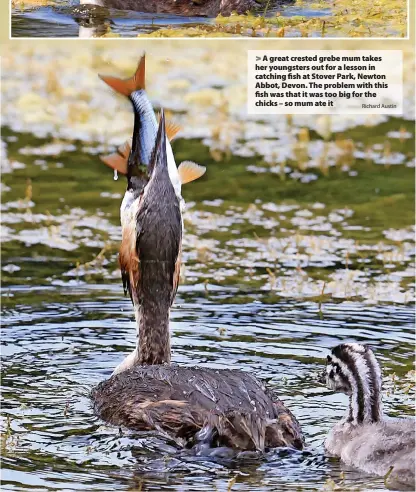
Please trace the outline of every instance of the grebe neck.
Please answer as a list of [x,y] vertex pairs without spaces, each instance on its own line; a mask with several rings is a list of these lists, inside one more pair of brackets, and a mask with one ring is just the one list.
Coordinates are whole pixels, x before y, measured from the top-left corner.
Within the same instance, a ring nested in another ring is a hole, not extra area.
[[365,350],[363,346],[364,351],[340,350],[335,349],[332,353],[332,359],[333,363],[338,364],[341,378],[345,378],[348,382],[351,389],[349,393],[349,408],[344,420],[355,425],[378,422],[382,419],[381,382],[381,372],[380,367],[374,355],[371,350]]

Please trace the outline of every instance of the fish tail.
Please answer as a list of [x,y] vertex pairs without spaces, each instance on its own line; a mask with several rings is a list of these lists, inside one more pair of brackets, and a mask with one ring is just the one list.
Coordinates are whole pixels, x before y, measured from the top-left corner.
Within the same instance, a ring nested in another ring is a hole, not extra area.
[[140,90],[145,90],[145,54],[143,54],[139,61],[136,71],[133,76],[127,79],[123,79],[111,76],[99,75],[99,77],[115,91],[128,97],[134,92]]

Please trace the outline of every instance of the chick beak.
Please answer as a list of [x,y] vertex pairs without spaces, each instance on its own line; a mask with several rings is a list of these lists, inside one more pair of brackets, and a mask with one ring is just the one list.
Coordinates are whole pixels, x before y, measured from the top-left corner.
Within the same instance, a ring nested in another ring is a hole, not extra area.
[[326,385],[326,375],[327,377],[326,369],[319,374],[318,378],[317,378],[319,383]]

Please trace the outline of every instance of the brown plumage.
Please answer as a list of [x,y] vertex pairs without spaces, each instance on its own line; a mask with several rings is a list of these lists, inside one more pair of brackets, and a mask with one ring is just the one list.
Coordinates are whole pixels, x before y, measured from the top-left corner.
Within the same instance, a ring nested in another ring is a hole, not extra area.
[[[125,223],[122,229],[122,239],[119,252],[119,263],[125,294],[129,293],[134,303],[133,295],[136,291],[139,284],[139,260],[136,245],[137,237],[136,228],[136,224],[133,220]],[[142,194],[137,199],[137,203],[133,204],[135,212],[132,212],[132,216],[136,216],[141,206]]]
[[137,207],[134,213],[134,234],[130,233],[126,239],[126,248],[120,251],[120,261],[127,261],[126,271],[130,274],[132,298],[140,319],[139,334],[139,364],[158,364],[170,362],[169,311],[176,294],[180,264],[180,254],[182,235],[182,222],[178,199],[169,177],[167,166],[165,120],[162,115],[156,140],[155,148],[149,168],[150,179],[143,192],[142,196],[132,205]]
[[182,367],[174,365],[154,365],[152,366],[138,366],[116,375],[101,383],[93,390],[94,410],[102,419],[111,424],[137,430],[156,430],[164,432],[175,438],[183,438],[189,446],[196,442],[198,433],[203,428],[211,430],[212,439],[211,446],[225,446],[239,450],[260,450],[271,447],[287,446],[299,449],[303,448],[303,438],[298,421],[271,390],[267,389],[253,376],[247,373],[235,370],[218,370],[194,367]]

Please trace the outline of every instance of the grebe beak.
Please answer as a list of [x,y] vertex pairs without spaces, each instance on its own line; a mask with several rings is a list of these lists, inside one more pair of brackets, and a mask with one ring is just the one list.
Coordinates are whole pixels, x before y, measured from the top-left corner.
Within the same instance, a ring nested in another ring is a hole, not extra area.
[[163,108],[160,114],[160,118],[158,132],[156,138],[155,144],[152,155],[151,161],[149,165],[149,174],[151,179],[159,175],[168,171],[168,165],[166,147],[166,138],[167,140],[166,127],[165,114]]

